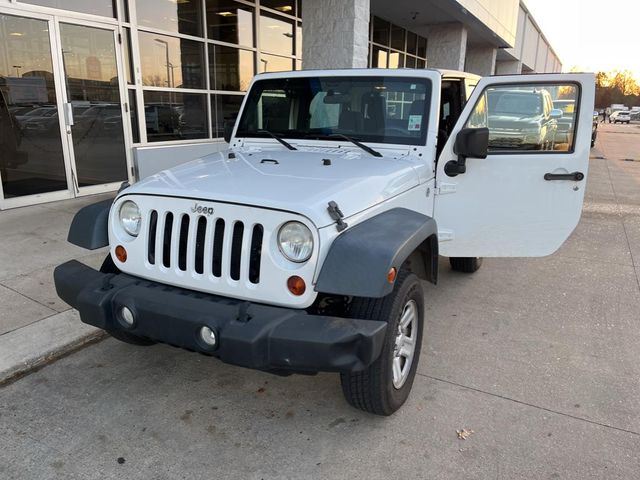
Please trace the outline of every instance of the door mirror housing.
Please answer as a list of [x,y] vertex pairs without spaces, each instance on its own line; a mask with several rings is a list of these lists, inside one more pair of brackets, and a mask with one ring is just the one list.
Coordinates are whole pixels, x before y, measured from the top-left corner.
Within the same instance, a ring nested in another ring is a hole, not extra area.
[[230,143],[230,142],[235,124],[235,119],[233,120],[225,120],[223,124],[223,137],[225,141],[225,142]]
[[458,133],[454,144],[454,152],[458,157],[457,161],[452,160],[445,164],[445,173],[449,176],[455,176],[466,172],[466,158],[486,158],[488,154],[489,140],[489,128],[465,128]]
[[477,158],[486,158],[488,154],[489,138],[489,128],[464,128],[457,134],[453,152],[459,156]]
[[552,109],[550,113],[550,118],[553,119],[557,120],[562,118],[563,116],[563,111],[560,109]]

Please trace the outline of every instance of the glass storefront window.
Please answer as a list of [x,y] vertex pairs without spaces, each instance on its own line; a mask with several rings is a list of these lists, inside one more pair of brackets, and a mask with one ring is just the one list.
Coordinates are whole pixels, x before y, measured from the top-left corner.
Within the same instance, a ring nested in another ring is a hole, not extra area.
[[73,155],[76,167],[77,183],[79,187],[123,181],[127,178],[126,154],[124,137],[122,103],[118,81],[115,43],[112,31],[80,25],[60,23],[60,37],[64,63],[65,81],[68,100],[73,106],[74,123],[71,127],[73,146]]
[[143,82],[144,86],[151,86],[175,88],[205,88],[205,80],[203,72],[204,58],[204,44],[200,42],[139,31],[139,40]]
[[373,17],[373,32],[372,41],[381,45],[388,46],[389,44],[389,37],[390,23],[378,17]]
[[254,34],[254,9],[243,4],[228,0],[207,0],[206,5],[208,38],[214,40],[251,47],[255,47]]
[[201,0],[136,0],[136,12],[138,25],[194,36],[202,36],[202,21]]
[[417,51],[417,34],[416,34],[412,32],[407,32],[407,47],[406,49],[408,54],[412,55],[416,55]]
[[115,18],[115,4],[114,0],[37,0],[19,0],[23,3],[48,7],[101,16]]
[[40,194],[67,189],[60,125],[58,114],[48,25],[46,21],[4,15],[0,15],[0,44],[4,47],[0,59],[0,174],[5,199],[33,194]]
[[404,66],[404,54],[397,52],[392,51],[389,55],[389,63],[388,68],[403,68]]
[[219,94],[211,96],[212,125],[213,137],[216,138],[223,138],[224,126],[225,122],[231,122],[235,121],[241,106],[244,96],[240,95],[228,95]]
[[293,70],[293,59],[289,57],[281,57],[273,55],[262,54],[260,63],[261,73],[270,72],[274,72],[289,71]]
[[293,55],[294,26],[294,22],[278,16],[267,14],[261,11],[260,20],[260,39],[261,49],[270,53],[285,55]]
[[206,98],[205,94],[173,92],[144,91],[145,116],[147,135],[147,141],[152,142],[176,140],[201,139],[208,137]]
[[302,57],[303,47],[303,37],[302,26],[301,22],[297,22],[296,33],[296,43],[295,47],[297,56]]
[[372,68],[387,68],[388,53],[387,49],[382,48],[375,45],[372,48],[372,55],[370,63]]
[[405,34],[406,30],[405,29],[392,24],[391,27],[391,33],[390,48],[398,50],[405,50]]
[[293,0],[261,0],[261,6],[270,8],[278,11],[285,14],[294,15],[294,10],[295,6]]
[[240,91],[246,91],[251,80],[255,74],[255,55],[253,51],[218,45],[209,45],[209,64],[211,84],[213,89],[217,90]]
[[425,58],[426,58],[427,46],[427,39],[423,37],[419,37],[418,42],[418,57]]

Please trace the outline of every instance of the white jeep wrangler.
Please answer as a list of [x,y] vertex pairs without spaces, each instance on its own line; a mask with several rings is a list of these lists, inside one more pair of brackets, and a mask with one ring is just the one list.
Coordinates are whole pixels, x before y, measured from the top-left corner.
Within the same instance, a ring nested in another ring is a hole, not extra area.
[[[234,126],[225,132],[229,149],[162,172],[121,190],[114,200],[82,208],[72,222],[68,241],[90,249],[109,245],[110,253],[99,272],[73,260],[57,267],[54,279],[59,296],[79,311],[82,321],[103,329],[120,340],[142,346],[160,342],[218,357],[224,362],[279,374],[339,372],[345,397],[354,406],[374,414],[391,415],[406,401],[413,383],[422,345],[425,303],[421,281],[437,282],[439,255],[449,256],[452,269],[470,273],[478,269],[482,257],[543,256],[556,252],[577,225],[581,212],[589,155],[595,79],[590,73],[478,78],[464,73],[409,69],[304,71],[255,76]],[[536,146],[530,143],[545,105],[535,100],[541,95],[513,95],[513,91],[547,92],[550,98],[576,101],[571,135]]]

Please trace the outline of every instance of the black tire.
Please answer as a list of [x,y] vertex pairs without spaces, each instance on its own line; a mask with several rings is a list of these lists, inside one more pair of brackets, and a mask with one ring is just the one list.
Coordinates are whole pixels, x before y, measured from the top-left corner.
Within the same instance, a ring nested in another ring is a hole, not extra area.
[[[361,410],[378,415],[389,416],[398,410],[406,401],[410,393],[419,361],[424,323],[424,295],[420,281],[417,276],[406,271],[401,271],[396,281],[393,292],[384,298],[354,298],[349,313],[352,318],[379,320],[387,321],[388,325],[381,355],[371,366],[361,372],[341,374],[341,383],[344,396],[348,403]],[[398,388],[394,387],[393,378],[392,363],[395,357],[396,337],[399,330],[399,323],[405,308],[409,308],[409,304],[416,309],[415,322],[415,330],[413,357],[403,384]]]
[[[155,342],[147,338],[138,336],[121,330],[117,330],[105,329],[112,337],[125,343],[126,343],[138,346],[150,346],[155,344]],[[109,253],[103,262],[99,272],[116,274],[120,273],[120,271],[115,264],[110,254]]]
[[481,266],[483,261],[483,257],[451,257],[449,259],[451,268],[455,271],[466,273],[473,273],[477,271]]

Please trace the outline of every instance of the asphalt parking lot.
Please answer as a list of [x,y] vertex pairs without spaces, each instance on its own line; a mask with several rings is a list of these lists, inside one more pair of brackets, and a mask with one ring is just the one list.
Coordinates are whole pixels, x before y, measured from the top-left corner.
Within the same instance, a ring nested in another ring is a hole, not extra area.
[[[215,360],[165,346],[138,348],[109,339],[87,347],[0,389],[0,479],[128,479],[223,478],[276,479],[283,478],[586,479],[637,478],[640,470],[640,136],[640,124],[630,125],[603,125],[591,162],[584,213],[577,231],[557,254],[543,259],[487,259],[480,271],[471,276],[451,272],[443,259],[439,286],[427,286],[427,324],[419,372],[409,401],[394,417],[378,418],[353,409],[344,402],[337,375],[279,377],[225,365]],[[458,438],[455,430],[473,431],[465,441]]]

